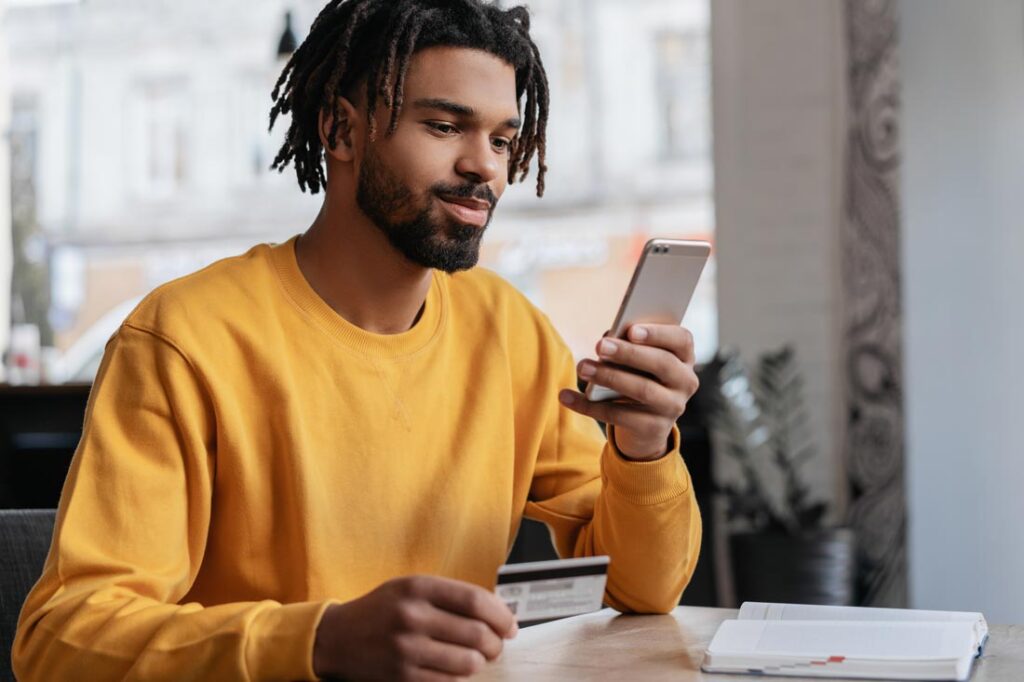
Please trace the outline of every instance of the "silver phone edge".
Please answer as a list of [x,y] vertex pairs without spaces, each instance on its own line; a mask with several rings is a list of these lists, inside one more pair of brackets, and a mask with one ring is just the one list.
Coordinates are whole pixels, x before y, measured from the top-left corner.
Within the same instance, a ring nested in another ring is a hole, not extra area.
[[[625,330],[621,328],[623,315],[647,258],[656,246],[666,246],[680,248],[695,248],[699,253],[685,255],[699,255],[704,257],[702,273],[711,252],[711,246],[709,242],[694,240],[678,240],[659,238],[652,238],[647,241],[638,260],[629,284],[623,296],[615,319],[608,335],[617,338],[622,338]],[[592,382],[588,382],[584,390],[585,397],[592,402],[604,402],[621,397],[621,393]],[[602,392],[605,394],[594,397],[597,392]]]

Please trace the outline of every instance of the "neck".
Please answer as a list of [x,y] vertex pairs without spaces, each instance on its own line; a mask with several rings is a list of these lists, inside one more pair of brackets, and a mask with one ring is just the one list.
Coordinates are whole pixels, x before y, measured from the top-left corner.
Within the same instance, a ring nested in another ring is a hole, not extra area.
[[409,330],[419,318],[431,283],[431,269],[412,263],[393,247],[384,235],[356,205],[354,198],[328,186],[324,204],[310,228],[298,238],[296,256],[300,270],[313,289],[328,305],[349,322],[369,332],[383,334],[395,334]]

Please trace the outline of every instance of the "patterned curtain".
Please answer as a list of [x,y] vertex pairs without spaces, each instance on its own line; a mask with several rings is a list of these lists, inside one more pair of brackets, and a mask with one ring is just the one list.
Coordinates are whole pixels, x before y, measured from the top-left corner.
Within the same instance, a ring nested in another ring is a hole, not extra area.
[[907,602],[906,565],[906,512],[904,478],[904,422],[901,344],[900,227],[898,174],[900,165],[899,131],[900,87],[897,51],[898,25],[896,0],[845,0],[845,13],[848,62],[849,122],[845,164],[845,197],[841,241],[843,349],[847,413],[843,447],[850,488],[850,523],[859,537],[860,602],[867,605],[905,606]]

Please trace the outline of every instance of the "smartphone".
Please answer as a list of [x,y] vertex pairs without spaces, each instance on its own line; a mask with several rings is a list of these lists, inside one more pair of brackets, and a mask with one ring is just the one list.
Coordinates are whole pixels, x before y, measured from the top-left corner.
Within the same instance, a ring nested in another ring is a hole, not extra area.
[[[651,239],[645,245],[608,337],[625,338],[629,327],[638,323],[649,323],[681,325],[688,306],[711,251],[711,246],[708,242],[661,239]],[[590,382],[585,389],[585,396],[592,401],[610,400],[621,397],[616,391]]]

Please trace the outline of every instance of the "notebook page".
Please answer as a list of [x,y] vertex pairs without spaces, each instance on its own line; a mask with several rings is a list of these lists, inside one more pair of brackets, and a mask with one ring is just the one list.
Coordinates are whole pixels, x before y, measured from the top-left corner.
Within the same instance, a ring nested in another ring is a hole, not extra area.
[[973,622],[984,621],[982,614],[974,612],[937,611],[905,609],[788,604],[777,603],[743,602],[737,619],[742,620],[863,621],[961,622]]
[[901,609],[793,604],[754,602],[743,602],[737,619],[749,620],[858,621],[923,622],[970,622],[974,629],[974,645],[977,655],[980,656],[988,636],[987,622],[980,612],[967,612]]
[[728,620],[722,624],[707,650],[714,655],[726,655],[808,658],[826,658],[833,656],[879,660],[957,660],[973,656],[973,629],[969,623],[930,623],[755,621]]

